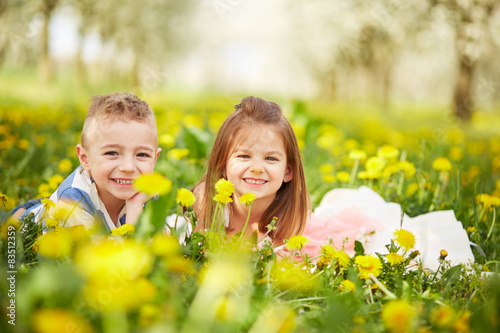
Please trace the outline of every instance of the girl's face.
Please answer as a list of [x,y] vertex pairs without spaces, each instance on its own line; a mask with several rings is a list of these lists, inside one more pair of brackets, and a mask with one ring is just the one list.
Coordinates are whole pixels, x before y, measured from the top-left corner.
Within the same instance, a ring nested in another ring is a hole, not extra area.
[[289,182],[292,178],[292,170],[287,164],[287,157],[283,140],[280,136],[268,127],[262,126],[252,128],[251,134],[236,147],[233,147],[232,153],[229,157],[226,167],[226,173],[227,179],[233,183],[235,187],[235,195],[237,200],[241,195],[249,192],[256,195],[256,202],[265,202],[271,204],[283,182]]

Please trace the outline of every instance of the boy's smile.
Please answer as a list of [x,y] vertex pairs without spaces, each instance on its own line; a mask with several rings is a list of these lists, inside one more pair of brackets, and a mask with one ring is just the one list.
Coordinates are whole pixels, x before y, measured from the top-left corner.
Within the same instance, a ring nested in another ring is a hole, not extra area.
[[157,146],[155,126],[150,121],[141,122],[133,120],[128,121],[120,120],[108,121],[102,120],[95,123],[87,149],[78,144],[77,150],[81,163],[85,169],[90,174],[96,185],[100,198],[106,206],[123,206],[126,200],[134,196],[137,192],[133,186],[134,180],[142,174],[153,172],[153,168],[160,150]]

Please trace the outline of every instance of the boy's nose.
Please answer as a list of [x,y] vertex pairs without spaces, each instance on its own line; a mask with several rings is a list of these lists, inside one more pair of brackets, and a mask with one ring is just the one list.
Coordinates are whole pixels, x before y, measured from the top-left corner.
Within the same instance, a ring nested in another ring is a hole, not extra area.
[[132,158],[124,158],[121,164],[120,165],[120,171],[127,172],[133,172],[135,168],[135,166],[134,162]]

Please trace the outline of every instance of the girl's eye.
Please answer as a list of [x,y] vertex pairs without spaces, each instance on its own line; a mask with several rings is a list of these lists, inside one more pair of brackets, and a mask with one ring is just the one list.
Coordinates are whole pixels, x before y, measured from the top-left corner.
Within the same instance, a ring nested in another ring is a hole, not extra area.
[[246,159],[251,157],[248,155],[243,155],[245,154],[241,155],[238,155],[239,158],[243,158]]
[[279,160],[274,157],[266,157],[266,160],[274,161],[278,161]]

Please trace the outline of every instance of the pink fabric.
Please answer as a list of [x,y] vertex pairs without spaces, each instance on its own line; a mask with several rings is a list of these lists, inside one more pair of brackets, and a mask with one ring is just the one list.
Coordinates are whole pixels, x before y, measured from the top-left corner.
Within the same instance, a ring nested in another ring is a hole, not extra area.
[[354,254],[354,244],[355,240],[363,240],[358,238],[363,234],[370,234],[377,230],[384,230],[384,225],[378,219],[371,217],[359,212],[353,211],[349,209],[344,209],[338,214],[327,220],[323,220],[313,214],[306,225],[303,235],[311,241],[302,250],[304,254],[306,253],[311,257],[318,256],[320,248],[324,244],[328,244],[331,238],[333,242],[332,245],[337,249],[341,250],[344,243],[344,250],[350,254]]

